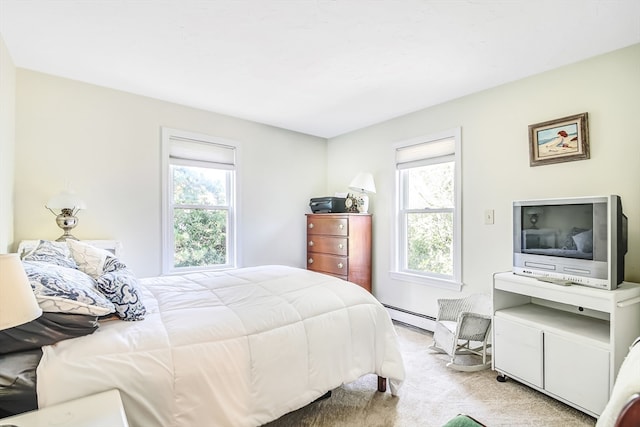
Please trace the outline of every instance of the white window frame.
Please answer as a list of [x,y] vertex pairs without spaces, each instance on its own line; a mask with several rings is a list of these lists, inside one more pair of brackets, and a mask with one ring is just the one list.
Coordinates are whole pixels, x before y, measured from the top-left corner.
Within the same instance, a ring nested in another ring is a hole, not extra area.
[[[390,277],[397,280],[457,291],[462,290],[462,215],[461,202],[462,198],[461,129],[456,128],[450,130],[409,139],[393,144],[393,167],[395,171],[395,204],[393,217],[392,234],[393,241]],[[407,242],[405,219],[402,210],[403,191],[401,179],[401,167],[397,158],[398,150],[413,148],[417,148],[416,153],[411,156],[411,161],[402,165],[419,166],[443,162],[454,159],[454,167],[453,252],[453,270],[452,279],[439,277],[435,274],[423,273],[406,270],[406,240]],[[420,154],[420,147],[424,147],[429,144],[454,139],[453,154],[450,148],[443,153],[436,152]]]
[[[237,244],[238,240],[237,223],[237,197],[238,187],[237,183],[239,147],[237,142],[202,134],[164,127],[161,130],[161,147],[162,210],[162,274],[177,274],[192,271],[236,269],[238,265]],[[189,267],[174,267],[174,253],[175,243],[174,239],[173,194],[173,183],[170,168],[172,164],[177,165],[208,167],[232,170],[229,186],[229,197],[227,235],[227,264]],[[211,147],[221,147],[234,150],[234,159],[233,164],[222,164],[206,158],[206,150],[207,144],[212,144]],[[171,155],[172,145],[178,143],[193,143],[205,148],[204,152],[199,154],[197,150],[188,154],[187,158],[176,158]]]

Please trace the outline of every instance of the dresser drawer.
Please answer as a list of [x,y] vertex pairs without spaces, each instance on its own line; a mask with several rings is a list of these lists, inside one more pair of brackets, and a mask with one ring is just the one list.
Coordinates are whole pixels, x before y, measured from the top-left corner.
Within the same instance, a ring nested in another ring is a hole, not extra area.
[[344,256],[348,256],[348,239],[345,237],[337,237],[318,235],[309,235],[307,239],[307,248],[308,252],[323,253]]
[[358,284],[371,293],[371,232],[372,218],[370,214],[350,213],[314,213],[306,215],[307,269],[333,276]]
[[316,215],[312,217],[308,216],[307,219],[307,233],[310,235],[319,235],[348,236],[348,218],[337,218],[333,217],[327,218],[323,218]]
[[316,253],[312,253],[308,252],[307,257],[307,268],[314,271],[330,273],[331,275],[344,276],[348,275],[348,258],[338,256]]

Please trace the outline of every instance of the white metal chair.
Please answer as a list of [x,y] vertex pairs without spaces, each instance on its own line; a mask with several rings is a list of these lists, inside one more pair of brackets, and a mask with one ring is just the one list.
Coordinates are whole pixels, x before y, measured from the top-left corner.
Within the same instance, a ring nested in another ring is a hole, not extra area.
[[[490,346],[487,342],[490,334],[491,324],[491,300],[488,294],[474,294],[465,298],[457,299],[438,299],[439,310],[433,336],[433,344],[428,348],[434,351],[447,354],[452,358],[446,367],[461,371],[477,371],[491,367],[491,362],[487,360],[487,351]],[[472,365],[456,363],[456,355],[478,355],[482,357],[482,363]]]

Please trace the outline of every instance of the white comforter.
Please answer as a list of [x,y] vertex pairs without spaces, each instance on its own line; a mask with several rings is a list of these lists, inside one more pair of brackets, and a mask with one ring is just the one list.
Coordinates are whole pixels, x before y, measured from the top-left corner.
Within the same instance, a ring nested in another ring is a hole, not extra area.
[[145,320],[137,322],[115,320],[104,322],[94,334],[61,342],[43,348],[43,356],[37,371],[38,406],[43,407],[112,388],[120,389],[129,422],[132,427],[169,426],[258,426],[309,403],[328,391],[370,372],[388,378],[392,393],[396,394],[405,374],[394,328],[384,307],[362,288],[339,279],[305,270],[281,266],[262,266],[217,273],[204,273],[143,279],[141,283],[148,314]]

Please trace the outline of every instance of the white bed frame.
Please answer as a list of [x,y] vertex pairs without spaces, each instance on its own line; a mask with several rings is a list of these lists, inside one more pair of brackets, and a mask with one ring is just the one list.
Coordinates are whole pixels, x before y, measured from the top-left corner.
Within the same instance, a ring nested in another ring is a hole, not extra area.
[[[98,248],[104,249],[113,253],[117,257],[122,257],[122,245],[120,241],[112,240],[81,240],[83,242]],[[20,258],[22,258],[36,247],[40,240],[24,240],[19,243],[17,251]]]

